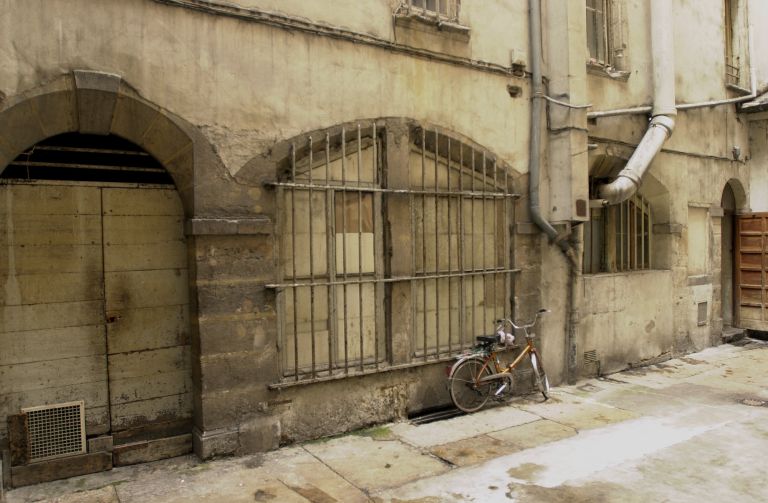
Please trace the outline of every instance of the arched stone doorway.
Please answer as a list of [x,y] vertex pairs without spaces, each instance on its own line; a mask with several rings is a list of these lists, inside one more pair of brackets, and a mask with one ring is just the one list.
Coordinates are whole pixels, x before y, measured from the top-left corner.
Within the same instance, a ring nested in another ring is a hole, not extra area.
[[721,223],[721,294],[721,314],[723,335],[735,326],[734,293],[734,246],[735,242],[734,237],[736,206],[736,198],[730,184],[726,184],[721,197],[721,207],[723,211]]
[[[44,140],[17,156],[0,175],[0,222],[0,277],[3,283],[3,320],[0,326],[0,346],[4,347],[0,361],[0,415],[4,418],[35,407],[81,402],[86,438],[92,441],[107,437],[114,445],[114,464],[130,464],[191,451],[192,405],[188,274],[183,207],[170,176],[156,160],[139,147],[118,137],[67,133]],[[68,446],[58,446],[67,436],[60,432],[46,436],[43,457],[66,455]],[[174,447],[157,449],[164,442]],[[31,460],[37,459],[33,443]]]
[[0,108],[0,277],[3,283],[0,355],[0,448],[7,450],[11,436],[5,421],[23,408],[84,401],[85,436],[81,452],[113,452],[101,469],[117,464],[132,464],[182,454],[192,450],[193,399],[191,338],[195,337],[188,307],[195,283],[189,279],[184,222],[194,214],[193,163],[199,149],[206,150],[189,126],[138,96],[119,76],[78,70],[38,89],[7,100]]

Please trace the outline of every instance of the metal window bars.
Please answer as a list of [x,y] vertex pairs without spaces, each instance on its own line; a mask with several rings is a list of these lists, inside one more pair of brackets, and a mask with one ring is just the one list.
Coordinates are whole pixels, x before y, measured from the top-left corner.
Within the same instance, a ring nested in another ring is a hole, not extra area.
[[622,272],[652,269],[652,228],[653,222],[650,201],[637,193],[627,200],[617,205],[602,209],[593,210],[593,217],[585,227],[583,272],[587,274],[602,272]]
[[[374,121],[351,128],[341,127],[293,143],[276,186],[279,258],[278,283],[266,286],[278,289],[279,349],[283,381],[274,386],[338,378],[392,369],[384,307],[389,304],[387,284],[410,283],[411,331],[413,365],[451,356],[472,343],[475,335],[485,334],[489,322],[510,310],[513,267],[509,231],[513,210],[510,173],[488,154],[438,132],[413,127],[410,140],[411,152],[407,165],[389,167],[408,181],[399,188],[386,187],[383,167],[383,126]],[[411,219],[407,234],[411,249],[391,248],[385,258],[385,224],[394,216],[384,213],[397,205],[406,205]],[[411,259],[411,274],[391,274],[388,262],[392,256]]]
[[725,63],[725,70],[726,84],[729,84],[739,86],[741,83],[740,56],[727,56]]

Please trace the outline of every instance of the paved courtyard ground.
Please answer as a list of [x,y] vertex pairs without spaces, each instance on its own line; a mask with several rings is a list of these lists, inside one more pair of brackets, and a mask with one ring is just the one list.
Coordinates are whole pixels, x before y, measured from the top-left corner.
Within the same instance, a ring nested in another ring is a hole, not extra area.
[[5,493],[9,503],[37,501],[121,503],[146,502],[430,502],[635,502],[768,501],[766,458],[768,451],[768,343],[747,339],[733,345],[725,345],[655,365],[555,388],[549,401],[543,403],[537,394],[476,413],[422,425],[405,422],[381,426],[343,436],[280,449],[266,454],[201,463],[190,456],[18,489]]

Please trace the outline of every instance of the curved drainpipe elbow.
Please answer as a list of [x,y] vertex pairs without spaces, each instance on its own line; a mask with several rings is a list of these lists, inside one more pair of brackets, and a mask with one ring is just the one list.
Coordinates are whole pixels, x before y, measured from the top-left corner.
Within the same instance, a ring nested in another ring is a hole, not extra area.
[[599,187],[599,197],[611,205],[618,204],[630,198],[639,188],[642,178],[649,168],[651,163],[673,131],[675,126],[674,116],[659,115],[652,118],[648,129],[627,163],[614,181]]

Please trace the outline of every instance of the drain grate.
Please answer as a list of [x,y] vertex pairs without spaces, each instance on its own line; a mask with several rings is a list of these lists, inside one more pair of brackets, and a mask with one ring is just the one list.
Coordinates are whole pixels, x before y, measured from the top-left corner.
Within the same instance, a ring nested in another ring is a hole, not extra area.
[[33,462],[86,453],[84,418],[84,401],[66,403],[26,408],[20,410],[27,415],[28,427],[28,435],[29,461]]
[[455,417],[463,414],[462,411],[454,407],[446,407],[448,408],[430,409],[413,416],[409,417],[409,421],[413,424],[420,425],[427,424]]

